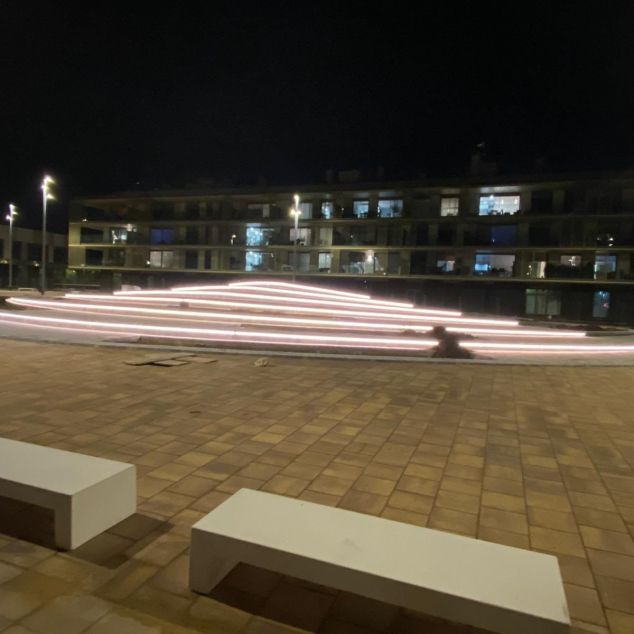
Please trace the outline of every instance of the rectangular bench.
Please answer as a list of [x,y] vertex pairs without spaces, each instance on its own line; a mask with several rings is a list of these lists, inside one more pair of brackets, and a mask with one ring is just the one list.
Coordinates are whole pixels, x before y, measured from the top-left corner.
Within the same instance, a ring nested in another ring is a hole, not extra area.
[[136,512],[136,470],[134,465],[8,439],[0,438],[0,495],[9,498],[52,509],[55,515],[55,544],[61,549],[72,550]]
[[433,616],[506,634],[551,634],[568,632],[570,622],[558,562],[553,556],[505,546],[267,493],[242,489],[195,524],[191,530],[190,585],[195,592],[207,594],[240,562],[403,607]]

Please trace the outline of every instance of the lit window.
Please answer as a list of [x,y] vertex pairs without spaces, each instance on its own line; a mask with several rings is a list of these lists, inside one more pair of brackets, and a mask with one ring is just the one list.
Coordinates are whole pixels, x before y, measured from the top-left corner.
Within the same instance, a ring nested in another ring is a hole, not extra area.
[[174,251],[150,251],[149,266],[152,268],[173,268],[174,262]]
[[561,296],[559,291],[540,289],[526,289],[525,295],[526,299],[526,314],[531,315],[548,315],[555,316],[560,314],[561,310]]
[[298,245],[310,245],[310,229],[306,228],[298,228],[296,231],[295,228],[290,228],[290,242],[293,244],[296,240]]
[[481,196],[479,204],[479,215],[483,216],[492,215],[514,214],[519,211],[520,199],[518,194],[514,194],[512,195],[495,195]]
[[332,254],[329,252],[321,252],[318,256],[318,268],[319,272],[330,272],[332,260]]
[[323,218],[328,219],[333,218],[334,214],[334,203],[330,202],[323,202],[321,205],[321,214]]
[[616,270],[616,255],[603,255],[599,254],[595,256],[594,271],[594,279],[605,279],[614,277]]
[[301,219],[312,219],[312,211],[313,207],[312,203],[308,202],[300,203],[299,207],[301,214]]
[[444,217],[451,216],[457,216],[459,211],[459,197],[446,197],[441,199],[441,211],[440,215]]
[[512,276],[515,259],[515,255],[511,255],[483,253],[477,253],[474,270],[477,275],[496,275],[506,277]]
[[566,266],[577,268],[581,266],[581,255],[562,255],[560,258],[561,265]]
[[369,201],[365,200],[362,201],[358,200],[353,202],[353,215],[358,218],[367,218],[369,211]]
[[595,291],[593,298],[593,309],[592,316],[595,318],[607,318],[609,313],[610,305],[610,292],[604,291]]
[[111,242],[113,244],[123,244],[127,243],[128,236],[128,232],[126,228],[110,228]]
[[377,213],[379,218],[392,218],[401,217],[403,212],[403,201],[396,199],[394,200],[380,200],[378,203],[378,208]]

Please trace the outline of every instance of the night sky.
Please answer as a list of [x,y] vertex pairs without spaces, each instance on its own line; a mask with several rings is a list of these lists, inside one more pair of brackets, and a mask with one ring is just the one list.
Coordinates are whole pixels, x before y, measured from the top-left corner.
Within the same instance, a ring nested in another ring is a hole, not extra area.
[[385,168],[386,178],[464,174],[475,144],[485,142],[488,155],[506,172],[529,172],[540,158],[549,171],[634,167],[634,2],[354,2],[187,2],[134,6],[111,3],[59,3],[4,0],[0,5],[0,137],[1,141],[0,206],[13,200],[23,208],[22,224],[38,225],[38,182],[45,170],[57,176],[61,202],[50,210],[57,227],[63,227],[66,199],[77,195],[166,186],[178,187],[204,178],[244,184],[261,176],[276,184],[323,181],[325,169]]

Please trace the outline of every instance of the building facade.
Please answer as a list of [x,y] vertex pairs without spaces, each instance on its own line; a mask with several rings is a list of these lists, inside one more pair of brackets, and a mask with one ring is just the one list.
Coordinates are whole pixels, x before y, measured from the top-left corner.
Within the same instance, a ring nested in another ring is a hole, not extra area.
[[[8,225],[0,225],[0,286],[7,287],[9,279],[9,260],[13,259],[13,285],[19,287],[39,287],[40,266],[42,251],[42,231],[24,228],[14,224],[12,242],[10,236],[10,230]],[[67,261],[67,235],[47,232],[47,276],[49,283],[58,282],[63,282],[65,276]]]
[[[135,192],[72,201],[69,231],[69,270],[77,282],[96,282],[107,288],[125,284],[158,287],[187,282],[221,280],[243,276],[289,277],[293,274],[306,281],[322,278],[353,288],[365,287],[369,292],[470,311],[554,318],[634,323],[634,174],[611,174],[510,178],[472,178],[438,181],[379,183],[344,182],[291,189],[269,187],[219,188],[203,190]],[[297,231],[289,214],[294,194],[299,194],[301,215]]]

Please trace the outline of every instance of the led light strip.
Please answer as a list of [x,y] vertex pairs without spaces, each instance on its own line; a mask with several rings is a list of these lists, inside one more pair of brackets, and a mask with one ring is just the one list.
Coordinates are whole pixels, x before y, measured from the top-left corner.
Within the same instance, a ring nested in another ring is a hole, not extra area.
[[[379,330],[392,332],[407,330],[414,330],[420,332],[428,332],[432,326],[408,323],[395,323],[348,321],[309,318],[305,317],[285,317],[229,312],[205,311],[194,311],[179,309],[145,308],[130,306],[115,306],[108,304],[82,304],[78,302],[68,304],[57,301],[45,300],[34,298],[10,298],[6,301],[11,304],[24,307],[48,309],[62,312],[125,315],[130,316],[135,314],[146,317],[167,319],[174,318],[180,321],[199,321],[208,322],[216,320],[220,322],[229,321],[239,323],[246,321],[254,324],[285,325],[296,327],[319,327],[333,329],[358,329]],[[508,330],[483,328],[447,327],[447,331],[467,334],[494,335],[509,337],[545,337],[584,338],[586,333],[573,331],[521,330]]]
[[157,326],[141,324],[118,323],[55,318],[11,313],[0,314],[0,320],[10,323],[23,321],[64,326],[87,327],[119,331],[124,330],[123,334],[154,333],[156,337],[168,336],[179,339],[181,335],[196,339],[213,340],[217,337],[234,341],[244,340],[266,342],[282,345],[288,343],[294,343],[298,345],[324,345],[328,344],[339,347],[364,347],[371,348],[378,345],[386,347],[396,346],[401,349],[426,349],[437,344],[437,340],[420,338],[412,339],[401,337],[394,338],[322,335],[304,335],[289,333],[213,329]]
[[[288,312],[320,315],[365,317],[387,319],[432,322],[439,325],[444,322],[459,324],[489,325],[501,327],[516,327],[520,324],[516,321],[489,319],[477,319],[458,317],[423,315],[404,313],[387,313],[378,315],[374,312],[355,310],[344,310],[288,305],[279,305],[229,301],[192,298],[181,298],[168,295],[160,297],[130,296],[116,295],[118,296],[109,296],[109,300],[120,302],[155,303],[172,304],[179,301],[199,306],[208,306],[262,310],[272,312]],[[67,293],[64,297],[71,300],[96,300],[103,301],[104,296],[96,294],[77,294]]]
[[603,344],[595,345],[561,344],[506,343],[496,342],[463,342],[459,345],[468,349],[479,350],[492,350],[508,352],[519,351],[554,352],[583,352],[594,353],[617,352],[630,352],[634,351],[634,345],[607,345]]
[[129,306],[115,306],[107,304],[82,304],[78,302],[67,304],[57,301],[44,300],[33,298],[7,298],[8,303],[24,307],[48,309],[65,312],[97,314],[101,313],[122,314],[129,316],[135,314],[151,317],[175,318],[180,320],[197,321],[209,321],[214,319],[238,322],[249,321],[254,323],[311,327],[317,326],[329,328],[346,329],[363,328],[373,330],[385,330],[389,331],[414,330],[421,332],[428,332],[432,327],[427,325],[372,322],[344,321],[298,317],[281,317],[230,312],[204,311],[193,311],[176,309],[144,308]]

